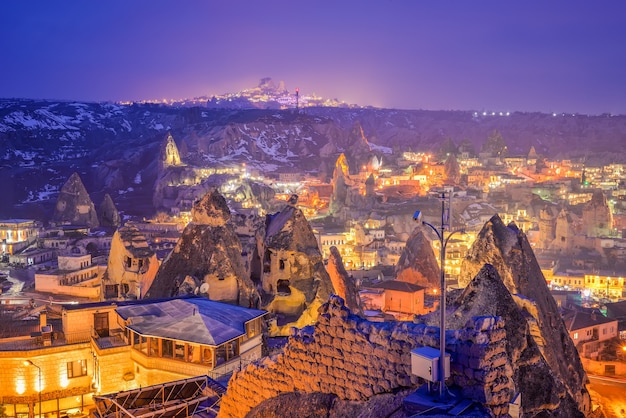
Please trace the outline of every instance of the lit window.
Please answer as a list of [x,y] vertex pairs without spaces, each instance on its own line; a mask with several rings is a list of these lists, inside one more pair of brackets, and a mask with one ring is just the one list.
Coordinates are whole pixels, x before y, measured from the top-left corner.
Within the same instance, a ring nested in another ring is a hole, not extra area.
[[573,339],[576,340],[578,339],[578,332],[575,332],[573,336]]
[[68,378],[71,378],[85,376],[87,375],[87,363],[85,359],[79,360],[67,363],[67,372]]

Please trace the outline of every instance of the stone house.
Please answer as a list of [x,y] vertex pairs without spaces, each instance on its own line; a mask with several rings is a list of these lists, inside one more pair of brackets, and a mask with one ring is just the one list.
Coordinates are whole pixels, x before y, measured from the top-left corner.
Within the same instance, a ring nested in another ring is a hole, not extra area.
[[10,255],[27,247],[36,241],[39,236],[40,224],[34,220],[22,219],[5,219],[0,221],[0,254],[5,255],[5,254]]
[[569,334],[582,357],[596,359],[607,341],[618,336],[618,320],[607,318],[597,311],[590,312],[574,311],[564,315],[564,321]]
[[69,254],[71,255],[58,256],[58,269],[44,272],[37,272],[35,275],[35,290],[39,292],[45,292],[54,294],[65,295],[87,298],[100,301],[101,280],[105,267],[92,263],[92,254]]
[[157,273],[159,265],[155,252],[150,248],[144,235],[133,225],[128,225],[118,229],[113,236],[106,273],[102,281],[103,290],[102,295],[104,300],[123,298],[128,299],[141,298],[150,287]]
[[[93,396],[205,375],[217,378],[261,357],[261,326],[265,311],[244,308],[196,297],[153,301],[102,302],[77,305],[67,305],[54,317],[44,309],[38,308],[40,319],[33,321],[6,321],[0,327],[0,381],[3,385],[0,398],[8,416],[35,416],[41,408],[41,415],[74,414],[85,412],[93,406]],[[43,341],[43,334],[50,334],[47,345]]]
[[399,319],[412,319],[413,315],[423,314],[429,312],[424,307],[424,296],[425,288],[421,286],[403,281],[393,280],[389,280],[368,286],[368,289],[375,291],[382,290],[382,294],[380,299],[381,305],[379,309],[394,316]]

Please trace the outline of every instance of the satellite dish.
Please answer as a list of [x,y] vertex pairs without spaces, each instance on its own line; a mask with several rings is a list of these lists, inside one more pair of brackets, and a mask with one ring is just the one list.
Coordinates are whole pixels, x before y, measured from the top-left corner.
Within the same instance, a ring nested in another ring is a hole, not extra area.
[[208,294],[209,288],[209,284],[205,282],[200,286],[200,290],[199,290],[201,294]]

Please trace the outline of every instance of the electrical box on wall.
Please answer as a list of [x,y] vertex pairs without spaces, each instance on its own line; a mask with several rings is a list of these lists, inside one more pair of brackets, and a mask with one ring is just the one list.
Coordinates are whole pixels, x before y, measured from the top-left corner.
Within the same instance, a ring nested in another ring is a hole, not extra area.
[[[430,347],[420,347],[415,349],[411,350],[411,364],[412,374],[431,382],[436,382],[440,381],[439,376],[439,364],[440,350]],[[446,353],[445,356],[445,378],[450,377],[450,354]]]

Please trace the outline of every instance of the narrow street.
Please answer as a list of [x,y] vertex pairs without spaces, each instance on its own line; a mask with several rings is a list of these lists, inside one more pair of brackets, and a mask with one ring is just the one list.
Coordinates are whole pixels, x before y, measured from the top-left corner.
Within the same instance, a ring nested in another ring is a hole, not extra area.
[[590,375],[589,377],[591,382],[588,386],[591,392],[593,400],[602,405],[606,418],[626,418],[626,379],[619,379],[602,376]]

